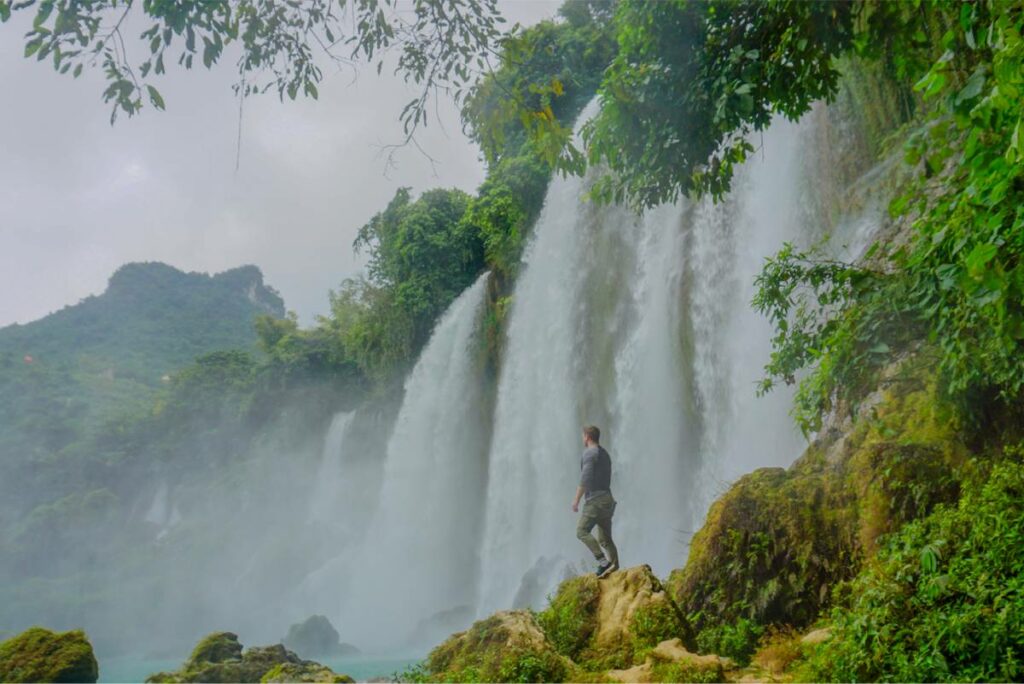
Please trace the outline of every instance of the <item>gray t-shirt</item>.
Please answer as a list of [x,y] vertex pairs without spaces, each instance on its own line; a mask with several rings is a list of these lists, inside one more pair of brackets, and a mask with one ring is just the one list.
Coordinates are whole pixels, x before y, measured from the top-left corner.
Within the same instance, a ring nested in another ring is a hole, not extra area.
[[587,499],[601,492],[610,491],[611,471],[611,463],[610,454],[600,445],[586,448],[581,457],[581,473],[580,486],[584,488],[585,494]]

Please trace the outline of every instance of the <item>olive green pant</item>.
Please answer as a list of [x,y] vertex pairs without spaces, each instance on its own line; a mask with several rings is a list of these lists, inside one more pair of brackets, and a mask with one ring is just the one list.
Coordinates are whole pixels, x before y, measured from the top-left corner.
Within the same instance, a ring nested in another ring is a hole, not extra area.
[[[598,561],[605,557],[611,563],[618,567],[618,553],[612,537],[612,519],[617,502],[613,498],[610,492],[605,492],[585,500],[577,528],[577,538],[584,543]],[[596,538],[590,532],[597,526]]]

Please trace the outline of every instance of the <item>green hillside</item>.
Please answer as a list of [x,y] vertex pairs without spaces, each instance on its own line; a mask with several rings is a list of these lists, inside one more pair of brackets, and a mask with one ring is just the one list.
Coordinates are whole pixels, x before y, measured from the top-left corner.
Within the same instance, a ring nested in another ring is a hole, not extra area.
[[254,349],[257,343],[252,321],[258,314],[285,315],[281,296],[264,284],[262,274],[256,266],[244,266],[215,275],[182,272],[163,263],[128,263],[113,274],[103,295],[92,296],[32,323],[0,328],[0,461],[6,465],[52,456],[114,417],[150,408],[155,394],[173,373],[198,356],[220,349]]

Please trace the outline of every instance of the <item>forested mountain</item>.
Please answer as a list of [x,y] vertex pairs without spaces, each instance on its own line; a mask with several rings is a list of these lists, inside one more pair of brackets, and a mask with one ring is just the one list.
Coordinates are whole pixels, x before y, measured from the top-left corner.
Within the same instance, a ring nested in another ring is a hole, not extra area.
[[106,292],[85,299],[34,322],[0,328],[0,423],[4,426],[0,447],[4,460],[56,452],[111,417],[151,401],[154,392],[176,371],[198,355],[222,349],[255,349],[254,317],[261,314],[284,317],[283,299],[265,283],[258,267],[244,266],[212,276],[200,273],[185,273],[163,263],[132,263],[121,267],[111,276]]

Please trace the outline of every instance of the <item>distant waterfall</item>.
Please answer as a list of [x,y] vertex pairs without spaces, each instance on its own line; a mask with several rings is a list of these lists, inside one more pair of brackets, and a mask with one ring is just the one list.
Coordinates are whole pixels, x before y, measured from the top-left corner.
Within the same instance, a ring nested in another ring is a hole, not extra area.
[[325,437],[320,466],[318,470],[310,503],[308,515],[311,522],[330,522],[338,518],[338,502],[344,500],[343,493],[346,481],[352,477],[352,473],[345,473],[343,444],[346,431],[354,416],[354,412],[339,412],[333,417]]
[[478,334],[488,275],[484,274],[449,307],[437,326],[405,384],[404,400],[389,442],[378,506],[361,547],[352,551],[351,579],[342,606],[344,624],[351,624],[362,643],[386,643],[408,633],[417,623],[460,606],[467,610],[476,597],[477,558],[486,472],[487,428],[489,421],[480,370],[482,355]]
[[[481,614],[516,602],[538,604],[570,564],[590,561],[573,534],[576,518],[569,509],[578,474],[581,424],[598,423],[613,460],[613,493],[620,504],[614,521],[622,564],[648,563],[662,576],[683,563],[690,535],[700,526],[708,505],[729,479],[762,465],[788,465],[800,452],[803,444],[788,415],[791,396],[786,390],[758,399],[754,390],[770,351],[768,324],[750,308],[754,278],[764,258],[778,250],[784,241],[809,242],[809,230],[802,225],[800,126],[779,121],[763,134],[762,147],[738,173],[734,191],[721,203],[686,201],[649,210],[641,217],[621,207],[596,207],[584,198],[591,178],[554,178],[514,291],[505,357],[498,384],[486,503],[480,598]],[[530,596],[523,581],[526,576],[537,586]],[[597,111],[591,102],[581,120]]]

